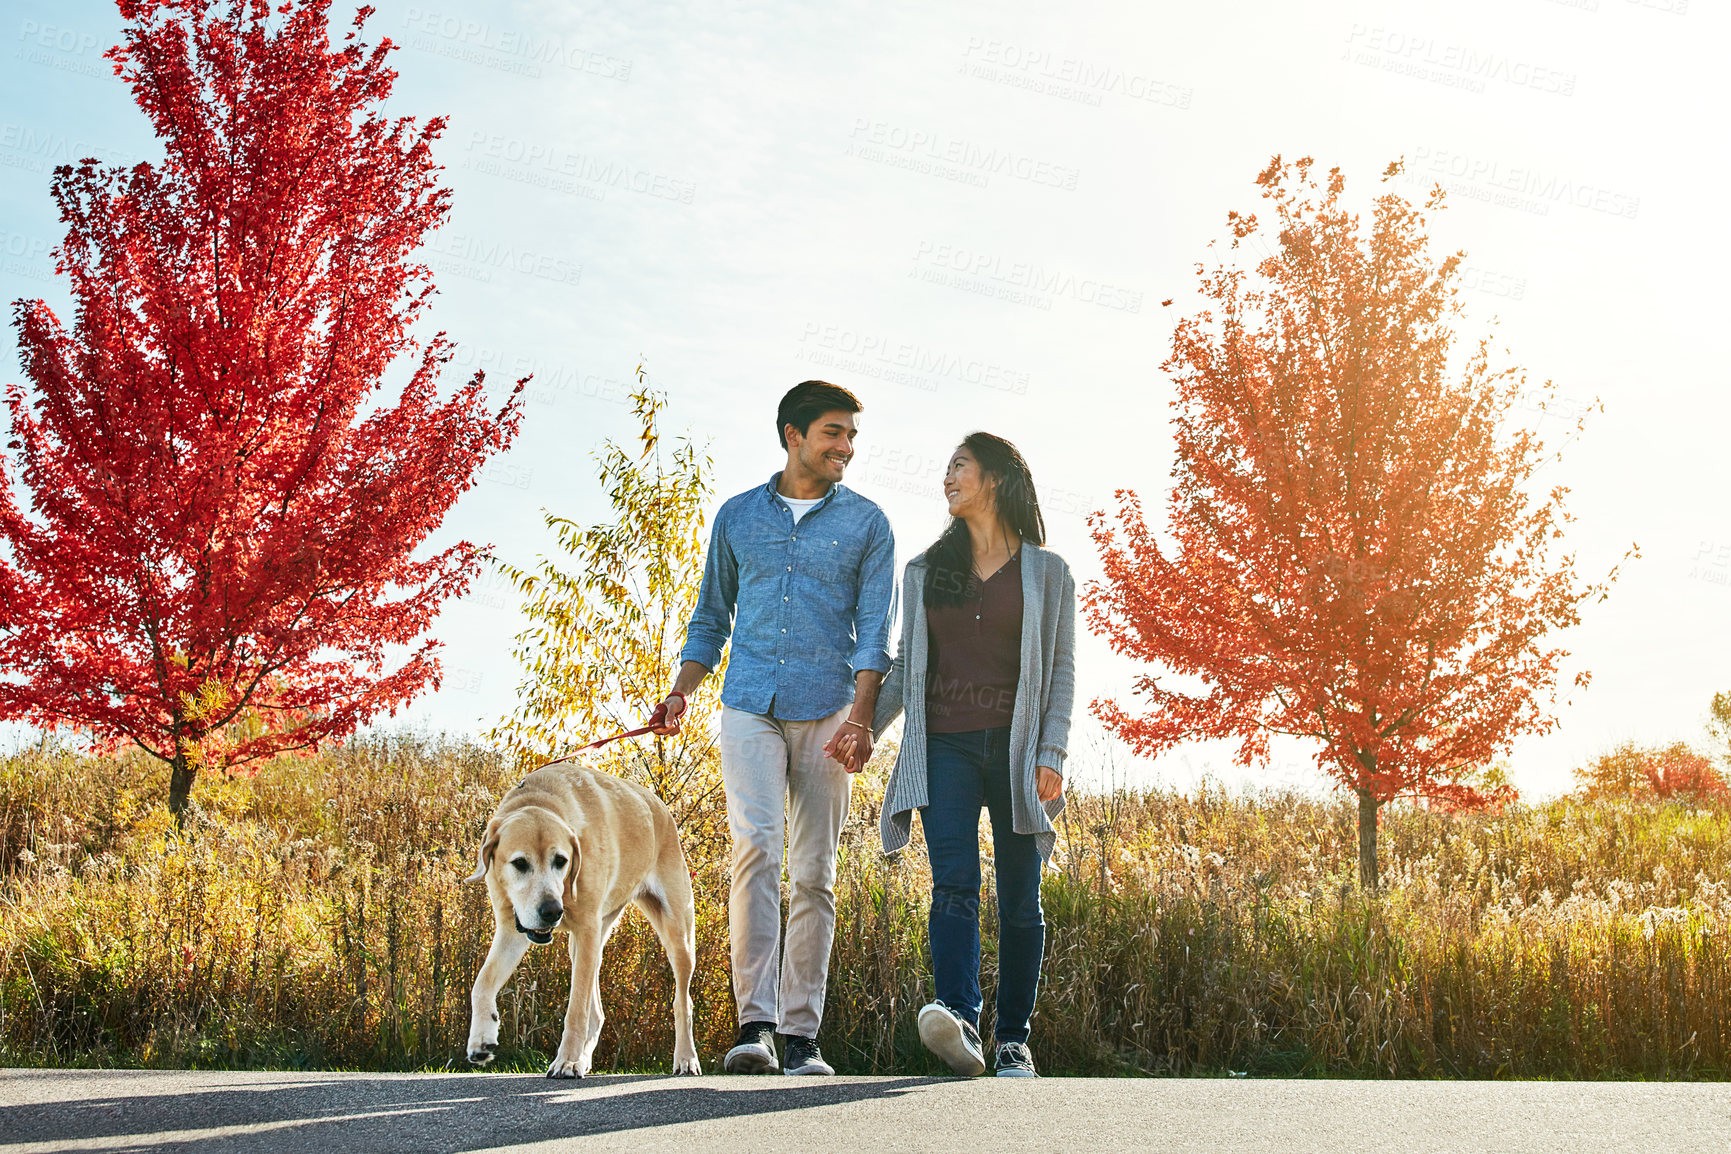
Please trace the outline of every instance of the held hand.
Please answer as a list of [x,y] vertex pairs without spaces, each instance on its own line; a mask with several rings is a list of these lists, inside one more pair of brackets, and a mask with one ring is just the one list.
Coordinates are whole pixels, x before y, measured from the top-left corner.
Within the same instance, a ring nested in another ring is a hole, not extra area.
[[852,737],[851,755],[847,763],[848,773],[859,773],[870,760],[874,749],[874,743],[871,733],[867,730],[857,730]]
[[1064,784],[1062,776],[1047,766],[1038,766],[1036,777],[1037,796],[1040,801],[1045,802],[1058,799],[1063,794]]
[[822,749],[827,756],[841,763],[848,773],[856,773],[869,761],[873,745],[870,732],[861,726],[843,722]]
[[646,724],[656,735],[668,735],[677,734],[680,730],[678,719],[685,713],[686,705],[684,697],[678,694],[670,694],[658,704]]

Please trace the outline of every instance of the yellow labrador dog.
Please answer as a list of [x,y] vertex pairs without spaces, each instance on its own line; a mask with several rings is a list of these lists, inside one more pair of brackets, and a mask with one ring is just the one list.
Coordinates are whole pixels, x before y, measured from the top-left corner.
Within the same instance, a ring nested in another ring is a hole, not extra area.
[[645,788],[573,761],[537,769],[505,795],[487,826],[472,881],[485,879],[496,922],[491,948],[472,989],[468,1060],[479,1065],[492,1061],[500,1032],[496,997],[532,942],[547,944],[556,930],[567,934],[571,966],[570,994],[560,1046],[546,1073],[549,1078],[581,1077],[588,1072],[603,1022],[598,978],[603,947],[628,902],[636,905],[657,933],[674,973],[675,1074],[701,1072],[694,1044],[690,985],[695,963],[695,912],[690,877],[672,815],[661,800]]

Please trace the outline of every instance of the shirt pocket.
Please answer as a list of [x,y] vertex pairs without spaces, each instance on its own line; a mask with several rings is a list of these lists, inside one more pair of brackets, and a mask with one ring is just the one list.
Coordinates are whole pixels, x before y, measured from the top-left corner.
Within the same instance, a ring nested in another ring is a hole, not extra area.
[[761,580],[774,580],[784,576],[793,557],[787,533],[772,525],[752,522],[734,528],[729,542],[736,559],[741,584]]
[[800,566],[808,575],[828,584],[839,586],[851,586],[857,583],[863,551],[862,545],[844,539],[816,537],[800,553]]

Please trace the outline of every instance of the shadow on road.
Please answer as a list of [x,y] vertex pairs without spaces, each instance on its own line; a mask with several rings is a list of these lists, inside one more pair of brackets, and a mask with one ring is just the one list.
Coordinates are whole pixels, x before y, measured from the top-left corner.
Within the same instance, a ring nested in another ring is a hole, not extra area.
[[88,1099],[0,1107],[0,1149],[15,1143],[49,1143],[71,1152],[90,1142],[107,1149],[288,1151],[292,1150],[455,1151],[611,1133],[692,1121],[774,1113],[897,1096],[944,1079],[908,1078],[865,1083],[766,1077],[738,1079],[737,1087],[694,1084],[667,1076],[604,1076],[556,1083],[533,1075],[325,1079],[313,1074],[189,1094],[102,1095],[114,1074],[93,1083]]

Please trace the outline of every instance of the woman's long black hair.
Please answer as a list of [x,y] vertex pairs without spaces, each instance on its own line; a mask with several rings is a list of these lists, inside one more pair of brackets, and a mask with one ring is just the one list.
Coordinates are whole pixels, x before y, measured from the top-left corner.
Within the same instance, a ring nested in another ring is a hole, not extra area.
[[[1030,470],[1016,447],[1006,440],[986,432],[974,432],[960,442],[973,456],[986,476],[993,478],[998,519],[1027,543],[1045,544],[1045,528]],[[961,605],[973,580],[972,546],[966,521],[954,517],[939,538],[926,552],[923,598],[926,608]]]

